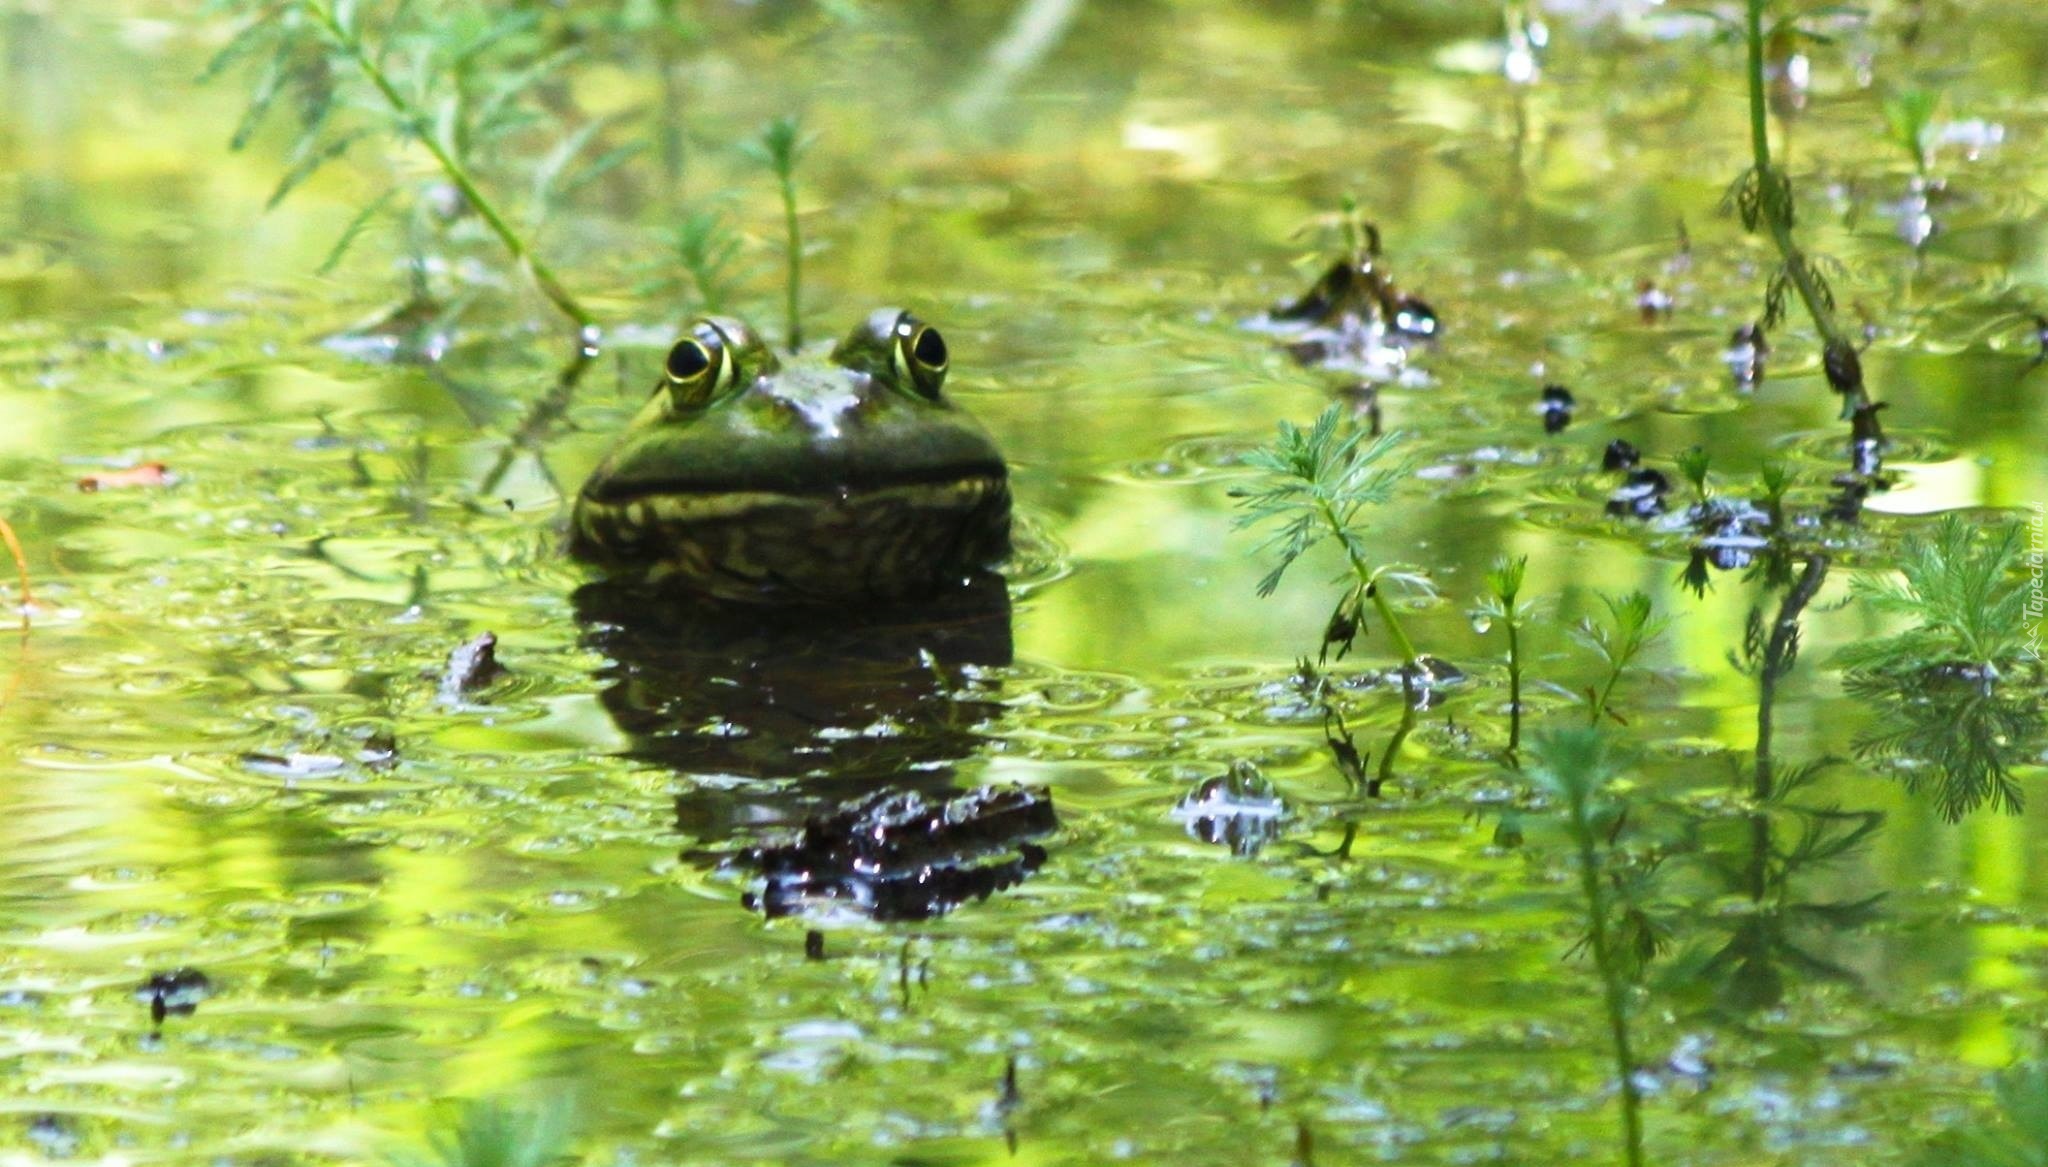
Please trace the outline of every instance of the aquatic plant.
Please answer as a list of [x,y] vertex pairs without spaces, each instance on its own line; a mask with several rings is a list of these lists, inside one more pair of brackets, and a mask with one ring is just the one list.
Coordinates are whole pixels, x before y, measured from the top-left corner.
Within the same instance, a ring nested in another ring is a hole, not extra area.
[[1789,471],[1782,463],[1766,462],[1760,467],[1758,480],[1761,490],[1759,505],[1768,518],[1772,532],[1781,532],[1785,530],[1784,501],[1791,482]]
[[1617,933],[1609,889],[1611,877],[1608,842],[1625,809],[1613,790],[1619,772],[1605,738],[1595,729],[1581,727],[1538,734],[1533,741],[1528,776],[1533,785],[1562,806],[1565,828],[1572,841],[1587,927],[1585,946],[1599,975],[1619,1091],[1624,1160],[1628,1167],[1640,1167],[1644,1163],[1640,1091],[1636,1082],[1628,999],[1632,974],[1631,958]]
[[[1719,1006],[1741,1013],[1781,1004],[1789,976],[1853,984],[1859,979],[1852,970],[1820,954],[1808,938],[1816,933],[1843,932],[1865,926],[1876,918],[1883,892],[1841,899],[1815,899],[1801,895],[1801,880],[1861,850],[1884,824],[1883,812],[1849,809],[1810,800],[1805,794],[1835,762],[1826,758],[1772,770],[1778,778],[1770,798],[1752,802],[1746,815],[1705,825],[1694,866],[1705,871],[1709,888],[1689,917],[1709,932],[1725,930],[1725,938],[1678,959],[1662,982],[1687,993],[1710,989]],[[1731,896],[1749,900],[1750,909],[1739,913],[1721,910]]]
[[2024,531],[2018,523],[1981,528],[1952,514],[1943,516],[1930,534],[1907,538],[1900,552],[1899,579],[1862,577],[1853,586],[1854,594],[1877,610],[1912,620],[1912,627],[1895,635],[1861,641],[1839,651],[1834,662],[1847,670],[1900,676],[1944,668],[1964,671],[1987,686],[2028,653],[2027,618],[2028,592],[2018,574],[2025,551]]
[[[1772,329],[1784,319],[1788,294],[1795,294],[1809,314],[1822,341],[1824,370],[1831,387],[1845,398],[1841,415],[1845,420],[1870,407],[1857,352],[1835,315],[1835,299],[1824,270],[1833,262],[1808,255],[1796,242],[1794,193],[1791,175],[1773,160],[1769,139],[1766,64],[1765,0],[1746,0],[1743,29],[1746,46],[1752,164],[1732,185],[1727,196],[1747,231],[1766,234],[1780,253],[1780,266],[1767,283],[1763,328]],[[1767,37],[1778,41],[1794,35],[1797,27],[1788,19],[1773,23]]]
[[2048,1062],[2033,1061],[2016,1064],[1998,1075],[1994,1083],[1994,1098],[1998,1111],[1996,1118],[1954,1128],[1935,1137],[1914,1162],[1915,1167],[2048,1167]]
[[1498,559],[1485,576],[1489,594],[1479,605],[1478,612],[1483,619],[1499,622],[1506,630],[1508,645],[1510,736],[1507,751],[1510,763],[1515,765],[1520,745],[1522,703],[1521,694],[1523,667],[1520,646],[1521,627],[1530,614],[1530,606],[1521,601],[1520,596],[1526,573],[1527,556]]
[[[530,242],[480,184],[471,161],[484,148],[529,122],[519,103],[570,58],[531,35],[537,14],[519,5],[438,15],[424,6],[398,5],[374,35],[364,27],[365,6],[343,0],[240,0],[228,7],[245,12],[247,20],[201,75],[208,79],[245,60],[264,57],[249,105],[230,142],[231,150],[243,148],[285,97],[300,125],[286,169],[268,200],[273,207],[325,166],[376,136],[395,136],[416,143],[430,155],[465,209],[481,219],[551,305],[587,334],[595,320],[536,253]],[[536,222],[558,190],[570,183],[572,166],[609,123],[596,119],[569,131],[539,170],[534,208]],[[364,206],[345,227],[323,267],[331,268],[395,198],[396,186]],[[581,183],[624,160],[637,146],[629,144],[586,161],[572,180]],[[386,117],[362,122],[344,111],[382,107]],[[344,80],[357,75],[369,93],[353,96]]]
[[1924,178],[1928,172],[1932,119],[1940,103],[1940,92],[1918,88],[1908,88],[1887,94],[1883,100],[1882,111],[1892,141],[1908,154],[1918,175]]
[[1697,500],[1702,503],[1708,500],[1711,494],[1708,484],[1708,475],[1711,458],[1702,446],[1694,445],[1679,455],[1676,462],[1681,475],[1693,486]]
[[797,165],[814,140],[812,136],[802,134],[797,117],[787,115],[771,120],[755,142],[747,144],[746,151],[757,160],[769,166],[777,178],[784,212],[786,260],[785,285],[785,344],[791,351],[802,347],[800,311],[802,248],[794,174]]
[[1971,677],[1939,674],[1901,677],[1866,673],[1850,675],[1847,691],[1881,712],[1875,726],[1858,737],[1853,745],[1858,757],[1873,763],[1893,763],[1909,795],[1931,795],[1939,815],[1954,823],[1986,804],[2006,813],[2019,814],[2024,808],[2024,795],[2011,770],[2022,763],[2048,723],[2036,694],[1996,690]]
[[1277,564],[1260,580],[1256,591],[1263,597],[1274,593],[1288,569],[1312,548],[1329,539],[1342,547],[1349,570],[1349,583],[1325,628],[1320,655],[1325,661],[1333,647],[1341,659],[1363,628],[1365,606],[1370,602],[1402,659],[1406,677],[1423,673],[1419,656],[1384,593],[1383,584],[1400,584],[1425,593],[1433,591],[1425,578],[1390,564],[1372,565],[1362,515],[1368,508],[1388,502],[1409,467],[1395,455],[1399,434],[1371,438],[1361,429],[1344,430],[1342,405],[1332,404],[1307,431],[1283,420],[1273,443],[1246,453],[1243,463],[1260,473],[1256,484],[1230,491],[1243,511],[1236,524],[1240,529],[1268,525],[1279,528],[1260,548],[1274,555]]
[[[1761,605],[1752,607],[1746,620],[1743,644],[1738,654],[1731,652],[1731,664],[1757,679],[1760,686],[1751,796],[1760,803],[1771,800],[1778,793],[1772,772],[1774,715],[1779,682],[1794,668],[1801,642],[1801,619],[1824,583],[1832,561],[1825,555],[1808,555],[1795,583],[1790,577],[1789,560],[1780,548],[1765,557],[1759,571],[1770,588],[1789,587],[1774,619],[1766,623]],[[1782,508],[1782,478],[1770,496],[1773,511]],[[1773,531],[1782,531],[1782,524],[1774,522]]]
[[389,1156],[395,1167],[549,1167],[568,1158],[573,1129],[571,1108],[557,1099],[544,1103],[517,1103],[499,1099],[465,1100],[451,1119],[428,1131],[426,1138],[431,1154],[409,1151]]
[[717,314],[723,311],[742,241],[717,211],[702,211],[686,215],[676,229],[673,238],[673,249],[676,261],[690,281],[703,314]]
[[[1744,814],[1700,821],[1696,864],[1708,876],[1708,889],[1693,917],[1708,931],[1725,930],[1725,939],[1714,945],[1701,945],[1678,962],[1666,981],[1683,992],[1710,988],[1720,1006],[1744,1013],[1781,1003],[1788,973],[1846,982],[1857,979],[1850,970],[1815,953],[1804,938],[1811,930],[1844,930],[1869,922],[1883,894],[1833,901],[1800,898],[1799,879],[1860,849],[1884,822],[1881,812],[1848,810],[1808,800],[1804,794],[1835,762],[1829,757],[1781,768],[1772,750],[1779,683],[1797,663],[1802,618],[1824,584],[1831,563],[1827,555],[1807,554],[1795,576],[1788,551],[1774,543],[1751,574],[1764,580],[1766,594],[1784,590],[1775,616],[1767,620],[1762,602],[1750,609],[1740,650],[1730,652],[1731,664],[1758,681],[1757,730],[1751,765],[1731,757],[1738,786],[1747,780],[1748,805]],[[1783,471],[1765,468],[1766,509],[1782,508]],[[1747,898],[1752,909],[1738,914],[1716,910],[1732,896]]]
[[1668,624],[1668,620],[1654,615],[1649,595],[1639,590],[1620,597],[1602,594],[1600,598],[1607,611],[1607,619],[1603,621],[1590,617],[1583,618],[1574,632],[1575,639],[1598,655],[1607,668],[1603,680],[1583,693],[1587,701],[1590,727],[1600,725],[1603,716],[1619,717],[1611,712],[1613,694],[1624,674],[1633,667],[1643,651],[1658,639]]

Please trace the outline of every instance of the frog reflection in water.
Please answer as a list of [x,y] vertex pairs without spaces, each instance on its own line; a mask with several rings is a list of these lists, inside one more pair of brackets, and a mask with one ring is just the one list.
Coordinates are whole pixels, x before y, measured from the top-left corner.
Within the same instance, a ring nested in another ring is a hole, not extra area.
[[868,603],[928,595],[1002,559],[1009,550],[1010,502],[1005,464],[986,431],[941,394],[950,356],[940,332],[900,309],[873,312],[821,361],[794,357],[787,367],[744,323],[728,318],[701,319],[668,353],[661,384],[578,494],[573,513],[570,550],[621,577],[729,601],[780,605]]
[[1012,788],[966,792],[955,786],[953,765],[981,748],[980,725],[1001,713],[992,682],[977,679],[977,668],[1010,662],[1009,599],[1002,579],[983,569],[1008,549],[1009,503],[1005,467],[986,433],[939,395],[948,353],[936,330],[892,308],[873,314],[821,363],[782,363],[741,322],[702,320],[667,354],[662,385],[577,498],[571,549],[611,570],[575,595],[588,645],[607,656],[601,699],[636,756],[684,774],[675,803],[676,829],[690,840],[684,857],[750,874],[749,904],[769,915],[849,913],[883,919],[926,918],[1024,879],[1046,859],[1036,839],[1053,828],[1053,806],[1043,793]]

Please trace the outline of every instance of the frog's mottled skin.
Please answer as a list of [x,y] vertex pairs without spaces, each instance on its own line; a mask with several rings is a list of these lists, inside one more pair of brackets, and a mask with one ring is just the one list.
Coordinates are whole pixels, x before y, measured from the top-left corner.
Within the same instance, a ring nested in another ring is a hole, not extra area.
[[925,594],[999,561],[1009,550],[1010,503],[1005,463],[982,426],[940,394],[947,354],[938,334],[900,309],[873,313],[824,359],[793,358],[787,367],[740,321],[704,319],[671,351],[662,384],[578,493],[571,521],[570,551],[620,574],[723,599],[763,603],[820,603],[907,598]]

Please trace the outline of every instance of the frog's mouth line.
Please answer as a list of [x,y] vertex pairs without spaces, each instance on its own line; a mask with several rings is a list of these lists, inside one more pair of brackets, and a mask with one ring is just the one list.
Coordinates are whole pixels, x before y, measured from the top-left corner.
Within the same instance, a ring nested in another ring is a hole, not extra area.
[[827,478],[811,483],[754,483],[677,478],[604,482],[596,491],[586,487],[583,501],[611,509],[646,501],[688,500],[694,510],[696,503],[716,504],[719,499],[828,499],[856,497],[924,487],[950,488],[960,486],[979,490],[1007,481],[1007,469],[1000,462],[917,467],[866,476],[857,481]]
[[1007,488],[1007,475],[999,471],[980,473],[953,472],[923,480],[902,476],[891,482],[811,490],[704,488],[669,490],[637,486],[633,493],[605,492],[612,497],[585,496],[582,523],[587,528],[598,522],[642,533],[769,513],[788,508],[807,509],[844,503],[944,511],[969,509]]

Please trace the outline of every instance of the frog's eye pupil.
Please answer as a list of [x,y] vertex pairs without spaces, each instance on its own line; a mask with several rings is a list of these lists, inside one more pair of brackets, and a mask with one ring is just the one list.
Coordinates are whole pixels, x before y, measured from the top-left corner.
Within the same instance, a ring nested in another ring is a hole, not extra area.
[[678,343],[671,349],[666,362],[666,371],[669,377],[676,381],[687,381],[699,376],[712,366],[711,356],[703,344],[693,339],[687,339]]
[[919,332],[912,342],[912,354],[923,366],[936,369],[945,367],[948,360],[948,352],[946,344],[940,333],[934,328],[926,327]]

